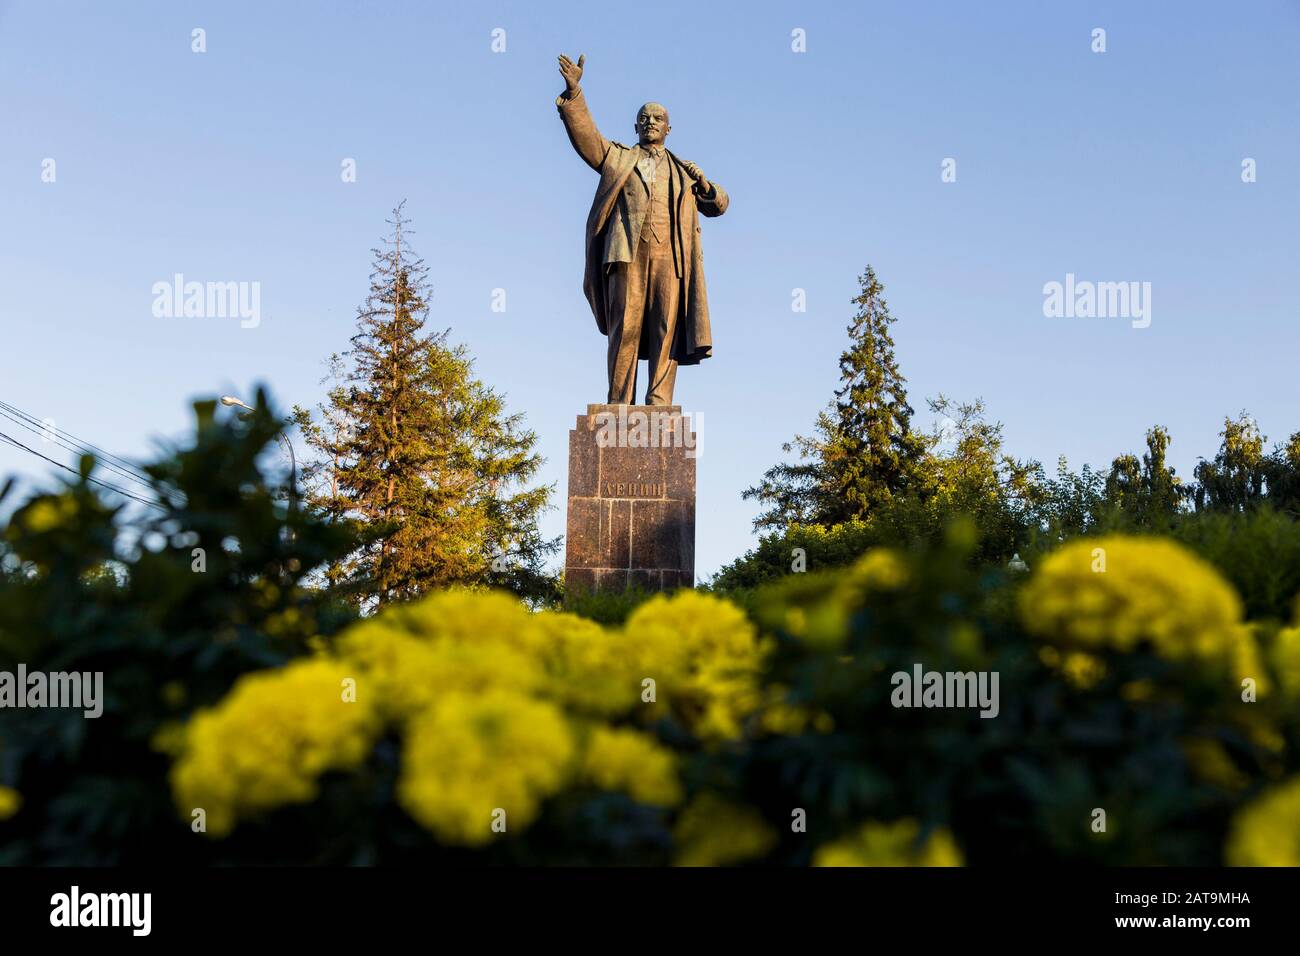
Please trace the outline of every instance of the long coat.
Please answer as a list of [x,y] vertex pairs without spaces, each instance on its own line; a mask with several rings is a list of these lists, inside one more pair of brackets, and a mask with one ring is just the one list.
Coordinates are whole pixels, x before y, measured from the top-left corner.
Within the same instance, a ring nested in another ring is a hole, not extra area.
[[[724,190],[715,183],[710,197],[701,196],[679,158],[665,148],[671,167],[670,198],[673,203],[673,253],[681,285],[672,358],[682,365],[696,364],[711,355],[712,343],[700,237],[699,216],[716,217],[726,212],[729,200]],[[581,91],[571,98],[559,97],[555,102],[572,144],[581,158],[601,176],[586,224],[584,290],[601,334],[608,335],[609,325],[604,278],[604,231],[629,176],[633,175],[639,160],[648,154],[638,145],[628,146],[605,139],[598,131]],[[639,347],[640,358],[648,358],[644,337]]]

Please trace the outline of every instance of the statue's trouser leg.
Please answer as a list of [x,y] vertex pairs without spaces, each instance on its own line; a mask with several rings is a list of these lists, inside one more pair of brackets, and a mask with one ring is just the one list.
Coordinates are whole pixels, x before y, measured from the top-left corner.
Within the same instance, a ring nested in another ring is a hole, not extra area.
[[672,405],[678,363],[671,358],[677,317],[680,286],[669,242],[646,244],[652,246],[648,270],[644,325],[647,344],[649,382],[646,399],[647,405]]
[[639,250],[633,262],[613,264],[605,276],[608,329],[608,351],[607,355],[609,382],[608,399],[609,404],[635,404],[638,349],[641,335],[646,289],[646,261],[644,251]]

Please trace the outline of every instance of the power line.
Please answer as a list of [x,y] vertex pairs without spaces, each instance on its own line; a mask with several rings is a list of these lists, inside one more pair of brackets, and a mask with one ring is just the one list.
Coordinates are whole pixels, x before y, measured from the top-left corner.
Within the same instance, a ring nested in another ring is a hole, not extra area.
[[35,425],[41,426],[42,433],[53,432],[77,445],[82,452],[95,454],[101,462],[111,462],[147,481],[147,477],[135,464],[81,439],[54,425],[52,421],[40,419],[10,403],[0,400],[0,408],[12,413]]
[[117,470],[124,470],[134,475],[145,484],[149,485],[148,478],[134,464],[95,445],[78,438],[70,433],[7,402],[0,400],[0,408],[16,415],[41,428],[40,434],[50,431],[60,435],[79,447],[80,452],[94,454],[103,464],[115,463]]
[[[52,438],[47,433],[46,428],[38,429],[25,421],[11,414],[0,403],[0,415],[29,431],[38,434],[59,447],[76,454],[95,454],[79,446],[65,444],[56,433]],[[135,473],[116,466],[110,461],[104,460],[98,455],[94,455],[98,462],[112,472],[130,481],[148,488],[152,489],[152,485],[141,478]]]
[[[165,512],[167,509],[161,505],[138,496],[109,483],[92,477],[87,477],[88,481],[108,489],[124,497]],[[0,431],[0,438],[19,448],[28,452],[54,465],[80,477],[80,472],[23,444],[5,433]]]

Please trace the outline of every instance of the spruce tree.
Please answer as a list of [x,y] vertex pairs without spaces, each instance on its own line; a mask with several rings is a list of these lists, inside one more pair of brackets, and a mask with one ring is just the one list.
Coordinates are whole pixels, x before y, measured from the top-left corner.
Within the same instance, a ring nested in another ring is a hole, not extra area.
[[436,586],[485,584],[504,586],[533,599],[551,598],[555,581],[543,571],[543,560],[558,549],[558,540],[543,540],[537,526],[538,516],[549,507],[552,486],[528,486],[542,465],[533,432],[524,428],[521,414],[507,414],[503,397],[474,377],[472,361],[463,346],[448,345],[448,332],[426,333],[429,291],[427,268],[409,247],[410,232],[400,204],[394,211],[391,236],[374,253],[369,295],[358,311],[358,328],[347,354],[330,362],[335,382],[317,416],[296,408],[295,419],[317,458],[303,470],[311,505],[333,519],[358,521],[368,532],[368,543],[326,574],[331,583],[351,589],[366,606],[414,597]]
[[860,293],[849,301],[858,307],[848,327],[850,346],[840,356],[840,385],[827,409],[818,415],[813,437],[798,436],[782,450],[798,450],[801,462],[777,465],[768,471],[758,485],[744,491],[744,498],[757,500],[768,507],[755,521],[756,528],[783,527],[793,523],[835,524],[869,515],[906,491],[925,455],[927,442],[911,428],[912,407],[908,404],[904,381],[896,362],[890,327],[895,321],[883,296],[883,287],[870,264],[859,278]]

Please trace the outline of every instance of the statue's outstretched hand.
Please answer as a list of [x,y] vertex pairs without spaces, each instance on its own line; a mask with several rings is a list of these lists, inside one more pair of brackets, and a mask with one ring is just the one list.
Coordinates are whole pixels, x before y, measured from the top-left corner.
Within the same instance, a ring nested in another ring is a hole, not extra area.
[[566,81],[566,94],[572,95],[578,90],[583,71],[585,60],[585,55],[580,55],[576,64],[565,55],[558,56],[559,64],[559,70]]

